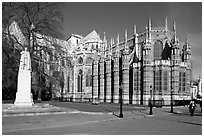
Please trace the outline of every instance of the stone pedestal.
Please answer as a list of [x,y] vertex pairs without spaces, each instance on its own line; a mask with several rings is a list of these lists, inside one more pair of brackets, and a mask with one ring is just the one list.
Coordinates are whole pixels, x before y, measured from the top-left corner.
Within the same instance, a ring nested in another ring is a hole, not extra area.
[[18,85],[17,89],[16,98],[14,103],[16,106],[20,106],[24,107],[31,106],[33,105],[33,101],[31,91],[31,72],[28,70],[19,70],[18,77]]

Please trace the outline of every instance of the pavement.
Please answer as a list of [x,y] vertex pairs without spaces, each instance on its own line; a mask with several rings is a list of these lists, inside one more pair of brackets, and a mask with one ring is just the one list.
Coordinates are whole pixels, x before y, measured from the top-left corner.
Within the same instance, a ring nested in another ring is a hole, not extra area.
[[24,116],[39,115],[56,114],[70,113],[74,113],[78,111],[77,110],[69,108],[65,108],[51,105],[48,103],[36,103],[31,107],[20,107],[13,105],[15,104],[10,104],[9,103],[5,104],[2,104],[2,116],[5,117],[20,116]]
[[[168,134],[202,134],[201,130],[202,128],[202,114],[197,107],[194,117],[190,117],[187,107],[174,107],[174,114],[170,113],[170,107],[157,108],[153,108],[153,115],[149,115],[149,109],[147,106],[127,105],[123,105],[123,119],[119,118],[119,104],[110,104],[102,103],[97,105],[93,105],[90,103],[57,102],[56,102],[44,102],[40,103],[36,103],[33,107],[29,108],[21,108],[13,106],[13,104],[2,104],[2,134],[11,134],[16,135],[29,134],[33,135],[35,134],[166,134],[165,130],[169,132]],[[153,127],[150,127],[150,131],[147,132],[142,130],[149,126],[146,125],[148,121],[154,123],[148,123]],[[194,132],[185,131],[192,127],[195,128]],[[137,127],[138,125],[142,125],[136,130],[131,127]],[[151,130],[156,126],[160,126],[155,130]],[[100,129],[101,124],[105,124],[107,127],[102,126]],[[128,129],[123,128],[128,128],[129,132],[124,132]],[[179,125],[184,128],[176,127]],[[111,128],[115,129],[114,131],[110,130]],[[121,133],[120,129],[125,131]],[[83,130],[87,128],[86,132]],[[170,132],[172,130],[175,132]]]
[[[80,103],[66,102],[62,102],[54,101],[52,102],[48,102],[36,103],[31,107],[19,107],[12,104],[6,103],[8,104],[2,104],[2,115],[3,117],[20,116],[42,115],[55,114],[68,114],[75,113],[92,114],[96,114],[100,115],[105,114],[114,114],[118,112],[119,112],[119,104],[113,104],[103,103],[95,105],[94,105],[90,103]],[[123,112],[140,111],[145,110],[148,108],[147,107],[128,105],[123,105]]]

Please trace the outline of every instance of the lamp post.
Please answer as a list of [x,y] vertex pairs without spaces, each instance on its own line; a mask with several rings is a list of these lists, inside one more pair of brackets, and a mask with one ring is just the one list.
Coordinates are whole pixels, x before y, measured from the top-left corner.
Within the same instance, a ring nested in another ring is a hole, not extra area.
[[123,100],[122,96],[123,92],[122,86],[121,85],[119,89],[120,103],[120,112],[119,117],[122,118],[123,118],[122,108]]
[[170,102],[171,107],[170,112],[173,113],[173,90],[171,90],[171,104]]
[[150,100],[149,104],[150,108],[149,115],[152,115],[153,114],[152,107],[153,107],[152,104],[152,86],[150,84]]

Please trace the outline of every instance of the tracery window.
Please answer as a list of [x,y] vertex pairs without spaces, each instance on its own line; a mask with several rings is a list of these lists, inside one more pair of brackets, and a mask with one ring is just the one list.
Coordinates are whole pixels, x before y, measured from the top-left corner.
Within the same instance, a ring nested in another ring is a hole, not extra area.
[[163,71],[163,78],[164,86],[163,84],[164,88],[163,90],[166,91],[168,90],[168,71]]
[[162,56],[163,44],[161,41],[157,40],[154,44],[154,60],[160,60]]
[[184,92],[186,89],[186,72],[179,72],[179,91]]
[[87,74],[86,75],[86,87],[91,87],[92,85],[92,77],[91,70],[88,70]]

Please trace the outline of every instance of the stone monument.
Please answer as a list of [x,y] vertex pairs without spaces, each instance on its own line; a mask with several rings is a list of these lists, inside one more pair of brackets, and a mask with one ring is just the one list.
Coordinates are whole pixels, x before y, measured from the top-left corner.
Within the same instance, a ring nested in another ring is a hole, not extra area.
[[25,48],[25,50],[21,52],[20,64],[19,68],[18,77],[18,81],[16,97],[14,104],[17,106],[31,106],[33,105],[33,101],[31,91],[31,63],[30,54],[27,50],[27,48]]

